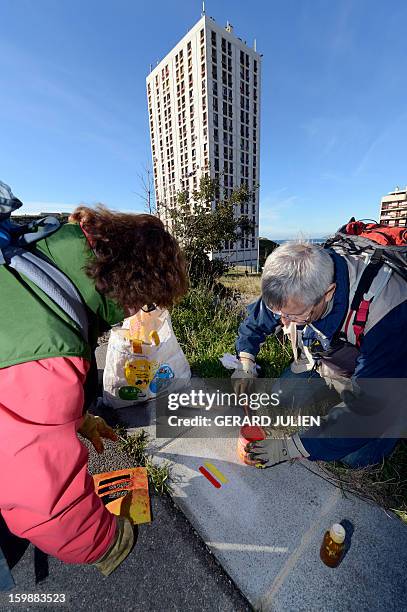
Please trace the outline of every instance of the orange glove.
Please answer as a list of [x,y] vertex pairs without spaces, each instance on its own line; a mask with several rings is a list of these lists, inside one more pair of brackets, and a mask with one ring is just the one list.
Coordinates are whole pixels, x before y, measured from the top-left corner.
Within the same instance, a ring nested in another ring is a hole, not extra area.
[[101,438],[109,439],[113,441],[118,441],[118,436],[110,426],[109,427],[103,418],[86,413],[82,424],[78,431],[81,435],[90,441],[93,445],[96,451],[100,454],[104,452],[104,446]]

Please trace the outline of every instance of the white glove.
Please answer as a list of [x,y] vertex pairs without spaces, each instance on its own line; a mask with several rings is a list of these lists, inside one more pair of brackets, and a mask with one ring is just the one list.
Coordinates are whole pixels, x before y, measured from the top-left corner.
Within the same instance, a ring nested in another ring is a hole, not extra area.
[[257,460],[256,468],[268,468],[283,462],[289,461],[295,459],[309,457],[309,453],[305,449],[298,435],[294,434],[293,436],[282,439],[278,439],[270,437],[260,441],[249,443],[245,449],[248,453],[248,457],[252,460]]
[[252,385],[253,381],[257,376],[257,366],[254,357],[246,353],[240,353],[238,362],[234,371],[231,376],[233,388],[236,394],[248,393]]

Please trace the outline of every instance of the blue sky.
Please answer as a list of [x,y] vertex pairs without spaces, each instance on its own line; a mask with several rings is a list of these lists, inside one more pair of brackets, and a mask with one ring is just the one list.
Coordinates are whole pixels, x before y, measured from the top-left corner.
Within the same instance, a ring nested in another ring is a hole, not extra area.
[[[235,33],[251,44],[256,37],[258,51],[264,54],[262,68],[262,94],[260,199],[261,205],[260,234],[273,238],[316,237],[331,232],[351,216],[377,218],[380,197],[398,185],[407,185],[407,49],[405,38],[407,3],[403,0],[260,0],[256,2],[207,0],[205,11],[223,26],[228,19],[235,27]],[[116,209],[143,211],[138,175],[150,159],[145,83],[150,64],[160,60],[200,17],[201,1],[187,0],[141,2],[132,0],[0,0],[1,147],[0,152],[0,179],[10,184],[29,210],[69,210],[79,202],[93,203],[101,201]]]

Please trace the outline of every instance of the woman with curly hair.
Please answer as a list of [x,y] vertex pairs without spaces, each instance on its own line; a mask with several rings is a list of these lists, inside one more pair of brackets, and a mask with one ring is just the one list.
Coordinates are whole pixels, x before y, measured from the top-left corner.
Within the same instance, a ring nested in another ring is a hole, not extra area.
[[77,431],[91,440],[98,452],[103,452],[102,437],[116,439],[115,434],[102,419],[85,412],[94,397],[96,367],[94,353],[98,337],[112,326],[149,303],[168,308],[187,291],[187,283],[184,262],[179,246],[160,220],[152,215],[117,213],[100,206],[95,209],[80,206],[71,216],[68,223],[36,243],[34,251],[66,276],[78,291],[87,315],[88,332],[84,335],[70,316],[32,281],[6,266],[0,266],[0,347],[0,512],[11,532],[30,541],[43,551],[69,563],[93,564],[107,576],[125,559],[134,545],[134,533],[129,521],[110,514],[94,491],[93,482],[87,470],[88,451],[77,436]]

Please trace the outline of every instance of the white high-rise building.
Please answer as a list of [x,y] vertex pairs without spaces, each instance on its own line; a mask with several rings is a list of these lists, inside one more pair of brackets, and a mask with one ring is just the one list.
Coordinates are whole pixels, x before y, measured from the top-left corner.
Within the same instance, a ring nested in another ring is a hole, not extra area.
[[156,202],[159,212],[162,202],[167,206],[176,206],[176,194],[180,191],[191,191],[198,187],[202,172],[220,180],[221,196],[229,196],[233,188],[245,184],[253,194],[249,201],[239,206],[236,215],[245,214],[253,221],[253,230],[234,244],[227,244],[220,255],[239,265],[256,266],[258,258],[259,190],[254,188],[259,184],[260,116],[260,82],[261,56],[233,33],[233,27],[229,24],[223,29],[210,17],[204,15],[195,25],[150,73],[146,80]]
[[407,227],[407,185],[403,190],[398,187],[392,192],[389,192],[388,195],[382,197],[380,209],[380,223],[383,224],[395,227]]

